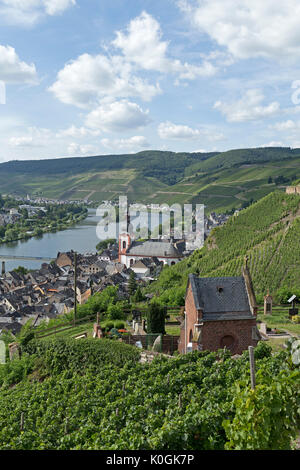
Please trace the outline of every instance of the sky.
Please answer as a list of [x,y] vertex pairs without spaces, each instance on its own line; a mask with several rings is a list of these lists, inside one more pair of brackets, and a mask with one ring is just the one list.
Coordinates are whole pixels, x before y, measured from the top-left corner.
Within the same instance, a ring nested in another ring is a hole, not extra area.
[[223,151],[236,148],[263,147],[271,146],[300,147],[300,30],[299,25],[300,1],[293,0],[203,0],[0,0],[0,161],[132,153],[149,149],[194,152]]

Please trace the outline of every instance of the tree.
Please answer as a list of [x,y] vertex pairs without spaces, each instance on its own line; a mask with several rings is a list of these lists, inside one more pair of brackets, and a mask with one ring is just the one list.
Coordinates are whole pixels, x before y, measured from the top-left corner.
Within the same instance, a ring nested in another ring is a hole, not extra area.
[[25,275],[29,273],[29,272],[25,267],[21,266],[17,267],[19,268],[14,269],[14,272],[19,273],[17,274]]
[[137,289],[137,284],[135,274],[133,271],[131,271],[130,276],[128,287],[129,293],[130,295],[134,295]]
[[166,314],[165,307],[161,306],[157,301],[154,301],[150,304],[149,309],[147,315],[147,333],[151,334],[155,333],[166,334],[165,328],[165,324]]
[[133,294],[133,298],[134,302],[141,302],[145,300],[145,298],[140,287],[138,286],[136,291],[134,295]]
[[108,318],[111,320],[119,320],[124,319],[124,314],[122,306],[119,302],[118,304],[111,304],[109,305],[107,310]]

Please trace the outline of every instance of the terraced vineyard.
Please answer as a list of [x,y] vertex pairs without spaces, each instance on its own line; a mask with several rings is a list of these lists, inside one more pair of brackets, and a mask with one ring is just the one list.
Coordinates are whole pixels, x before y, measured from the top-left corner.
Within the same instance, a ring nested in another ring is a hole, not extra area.
[[300,177],[300,149],[279,148],[238,149],[221,153],[184,153],[153,151],[147,151],[132,155],[118,155],[19,162],[11,162],[0,164],[0,186],[2,192],[10,192],[14,187],[14,192],[19,195],[37,195],[53,198],[76,200],[87,199],[96,203],[106,200],[117,200],[119,195],[127,195],[130,202],[180,204],[194,202],[205,204],[206,210],[222,212],[242,207],[244,203],[253,200],[258,200],[276,189],[284,189]]
[[259,301],[269,288],[273,296],[283,287],[300,290],[300,197],[296,195],[289,195],[279,192],[274,192],[239,213],[240,214],[229,219],[225,226],[217,228],[212,231],[203,248],[195,252],[192,256],[173,267],[164,269],[158,281],[152,285],[151,290],[160,292],[165,302],[173,291],[180,289],[183,295],[189,273],[195,273],[205,277],[241,275],[241,270],[247,256],[256,294]]

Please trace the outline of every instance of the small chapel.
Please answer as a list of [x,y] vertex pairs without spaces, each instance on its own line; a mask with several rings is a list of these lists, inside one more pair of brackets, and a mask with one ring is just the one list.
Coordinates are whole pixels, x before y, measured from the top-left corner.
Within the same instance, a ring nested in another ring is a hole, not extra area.
[[256,346],[261,337],[256,323],[257,309],[257,304],[249,269],[246,259],[246,264],[242,270],[242,276],[234,277],[199,277],[190,273],[187,285],[185,303],[185,318],[181,326],[179,345],[179,352],[184,353],[194,350],[206,350],[215,351],[219,349],[228,348],[232,354],[240,354],[250,346]]

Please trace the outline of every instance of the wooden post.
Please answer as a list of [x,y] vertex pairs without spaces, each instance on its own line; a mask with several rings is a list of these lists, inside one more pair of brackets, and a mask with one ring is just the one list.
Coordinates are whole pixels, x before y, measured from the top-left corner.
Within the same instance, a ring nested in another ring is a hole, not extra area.
[[249,346],[249,350],[250,366],[251,383],[251,387],[254,391],[256,385],[255,370],[254,352],[254,348],[253,346]]
[[77,306],[77,254],[75,251],[74,256],[74,328],[76,324]]

